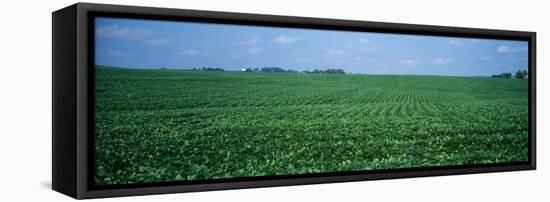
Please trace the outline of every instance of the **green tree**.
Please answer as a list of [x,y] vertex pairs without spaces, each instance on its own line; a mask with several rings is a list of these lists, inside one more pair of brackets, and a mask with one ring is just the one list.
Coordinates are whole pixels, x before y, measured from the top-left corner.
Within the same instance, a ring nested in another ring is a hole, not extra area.
[[518,79],[523,79],[527,78],[528,75],[527,70],[518,70],[515,75],[515,78]]
[[511,79],[512,77],[512,73],[510,72],[506,72],[501,74],[501,78]]

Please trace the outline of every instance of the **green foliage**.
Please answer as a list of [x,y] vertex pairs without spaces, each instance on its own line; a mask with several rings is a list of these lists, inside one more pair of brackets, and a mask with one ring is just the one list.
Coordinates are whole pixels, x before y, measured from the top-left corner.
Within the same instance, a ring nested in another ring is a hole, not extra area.
[[508,72],[506,72],[496,75],[492,75],[493,78],[498,78],[511,79],[512,77],[512,73]]
[[241,71],[248,72],[263,72],[280,73],[296,73],[300,72],[292,69],[284,69],[280,67],[263,67],[261,68],[246,68]]
[[345,71],[342,69],[330,69],[322,70],[316,69],[312,71],[304,71],[304,73],[309,74],[345,74]]
[[528,85],[526,80],[424,76],[390,76],[256,73],[211,71],[135,70],[101,67],[96,67],[96,184],[117,184],[274,175],[433,166],[527,161],[528,157]]
[[523,79],[527,78],[528,74],[527,70],[518,70],[515,75],[515,78],[518,79]]
[[221,68],[209,67],[204,67],[200,68],[196,68],[190,69],[193,71],[223,71],[225,70]]

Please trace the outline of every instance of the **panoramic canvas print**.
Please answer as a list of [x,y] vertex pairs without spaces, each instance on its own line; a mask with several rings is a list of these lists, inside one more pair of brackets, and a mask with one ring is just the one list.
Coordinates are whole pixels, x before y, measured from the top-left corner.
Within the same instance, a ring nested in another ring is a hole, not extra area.
[[479,165],[528,161],[528,41],[395,34],[204,23],[95,17],[94,50],[95,138],[94,181],[96,185],[114,185],[241,178],[253,177],[437,167]]

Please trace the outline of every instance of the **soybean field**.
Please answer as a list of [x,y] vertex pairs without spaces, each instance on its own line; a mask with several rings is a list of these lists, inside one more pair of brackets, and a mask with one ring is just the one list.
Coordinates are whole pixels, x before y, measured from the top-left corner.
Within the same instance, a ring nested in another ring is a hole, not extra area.
[[395,75],[345,75],[245,72],[227,71],[145,70],[95,66],[95,183],[99,185],[125,184],[299,174],[479,164],[528,161],[528,80],[470,77]]

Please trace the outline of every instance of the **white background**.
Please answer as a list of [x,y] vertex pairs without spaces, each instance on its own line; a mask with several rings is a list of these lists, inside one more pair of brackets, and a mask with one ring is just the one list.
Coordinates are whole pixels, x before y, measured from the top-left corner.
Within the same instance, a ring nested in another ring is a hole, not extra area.
[[[550,99],[547,90],[550,86],[549,73],[550,42],[549,7],[546,1],[536,0],[509,1],[505,0],[492,1],[468,0],[452,1],[430,0],[409,0],[359,1],[337,0],[328,1],[270,0],[227,0],[223,1],[205,0],[183,0],[127,1],[89,1],[100,3],[112,3],[133,5],[271,14],[406,23],[533,31],[537,31],[538,53],[537,141],[538,167],[536,171],[530,171],[405,179],[268,188],[177,194],[101,199],[108,201],[322,201],[461,201],[542,201],[550,199],[550,185],[548,133],[550,129],[548,116]],[[70,201],[70,198],[50,190],[51,182],[51,12],[74,3],[68,0],[42,1],[12,1],[2,0],[0,4],[0,183],[0,201]]]

